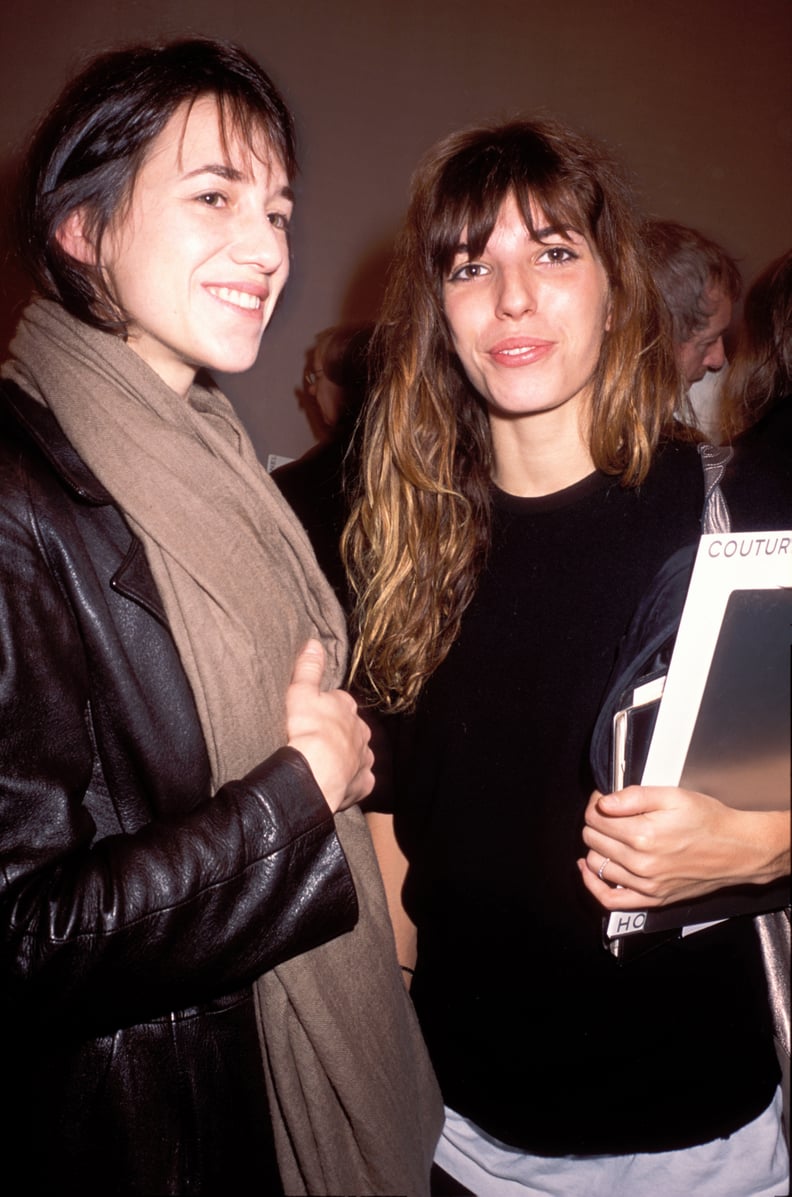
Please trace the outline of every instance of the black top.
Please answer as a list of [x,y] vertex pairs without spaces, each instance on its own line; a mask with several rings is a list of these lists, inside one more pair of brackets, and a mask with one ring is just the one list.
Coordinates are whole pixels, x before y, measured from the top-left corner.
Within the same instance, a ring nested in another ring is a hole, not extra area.
[[[604,950],[601,938],[602,911],[584,889],[574,862],[585,853],[581,837],[584,809],[593,786],[588,764],[588,743],[619,641],[642,592],[669,555],[698,538],[704,484],[697,451],[684,445],[660,452],[644,486],[626,491],[613,479],[597,473],[558,494],[522,500],[495,490],[491,555],[455,645],[426,687],[414,717],[392,720],[396,750],[396,832],[410,862],[404,902],[418,929],[418,959],[412,994],[447,1104],[505,1142],[538,1154],[611,1154],[681,1148],[732,1132],[764,1110],[778,1081],[761,966],[750,920],[733,920],[624,965]],[[766,526],[768,511],[732,511],[734,527]]]
[[302,457],[277,468],[272,474],[273,479],[305,528],[320,566],[344,609],[348,611],[351,605],[351,596],[340,551],[340,541],[348,514],[348,503],[345,487],[345,478],[351,467],[348,457],[349,437],[339,434],[334,440],[315,446]]

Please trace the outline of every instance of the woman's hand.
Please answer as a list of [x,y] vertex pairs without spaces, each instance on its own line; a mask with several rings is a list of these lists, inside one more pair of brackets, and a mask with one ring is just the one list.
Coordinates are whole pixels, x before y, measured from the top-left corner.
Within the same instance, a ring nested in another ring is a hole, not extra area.
[[353,805],[368,795],[373,787],[373,754],[369,746],[370,730],[357,713],[357,705],[351,695],[341,690],[324,691],[320,688],[325,666],[325,653],[320,641],[310,639],[298,656],[286,697],[288,744],[302,753],[309,765],[330,809],[335,812]]
[[729,885],[770,882],[790,871],[790,819],[787,811],[740,811],[727,806],[713,798],[677,788],[633,786],[609,795],[594,792],[587,806],[583,839],[589,851],[578,863],[585,886],[607,910],[637,910],[695,898]]

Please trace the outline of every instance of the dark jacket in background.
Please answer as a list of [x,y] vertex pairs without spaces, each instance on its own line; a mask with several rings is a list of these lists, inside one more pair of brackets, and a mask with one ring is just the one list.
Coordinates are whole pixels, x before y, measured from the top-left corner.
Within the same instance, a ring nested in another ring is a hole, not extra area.
[[349,440],[340,434],[333,440],[316,445],[303,456],[274,470],[272,477],[307,532],[319,564],[345,611],[351,610],[352,596],[341,553],[340,542],[349,511],[349,504],[345,485],[350,467],[348,459]]

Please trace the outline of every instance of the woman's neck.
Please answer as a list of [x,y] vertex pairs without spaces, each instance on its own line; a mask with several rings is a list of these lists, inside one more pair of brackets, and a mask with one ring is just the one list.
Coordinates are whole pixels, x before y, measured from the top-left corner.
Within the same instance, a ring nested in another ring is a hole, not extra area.
[[493,477],[497,485],[507,493],[520,497],[540,497],[565,489],[592,473],[595,468],[586,435],[581,428],[579,414],[560,410],[512,420],[491,419],[494,464]]

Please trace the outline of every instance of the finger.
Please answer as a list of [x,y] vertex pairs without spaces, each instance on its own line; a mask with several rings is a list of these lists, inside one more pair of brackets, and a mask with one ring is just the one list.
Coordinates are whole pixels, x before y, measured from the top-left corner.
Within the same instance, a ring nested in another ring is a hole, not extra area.
[[[607,856],[603,856],[600,861],[599,865],[596,870],[596,875],[599,881],[606,881],[605,872],[608,866],[612,863],[611,858]],[[608,880],[608,884],[612,884],[612,881]],[[591,863],[589,867],[594,867]]]
[[354,781],[355,801],[358,801],[368,796],[374,788],[375,780],[375,776],[373,770],[373,757],[368,763],[361,767]]
[[290,684],[305,685],[319,691],[324,673],[325,665],[325,652],[321,643],[315,639],[310,639],[298,655],[295,662]]
[[595,877],[597,881],[612,889],[617,883],[616,872],[622,879],[625,871],[609,856],[600,852],[590,851],[586,857],[584,863],[587,872]]
[[649,866],[650,870],[655,859],[635,851],[629,844],[612,837],[599,836],[594,832],[583,837],[589,851],[585,859],[590,872],[599,874],[604,861],[608,861],[607,872],[602,874],[608,882],[632,887],[638,883],[638,888]]
[[611,875],[616,879],[621,876],[628,882],[630,875],[610,861],[606,866],[602,878],[598,876],[599,868],[604,858],[599,857],[600,865],[595,872],[587,859],[577,861],[583,884],[601,906],[610,911],[623,910],[637,910],[656,906],[659,902],[657,898],[633,888],[628,884],[619,884],[617,880],[609,881]]
[[590,811],[582,833],[582,837],[587,846],[596,848],[609,855],[609,844],[621,844],[635,851],[647,852],[656,850],[665,825],[658,813],[645,811],[635,814],[625,814],[619,818],[597,811]]
[[655,858],[633,853],[614,844],[613,856],[607,848],[604,852],[590,850],[586,858],[586,867],[601,886],[632,892],[641,895],[641,900],[662,900],[667,893],[670,880],[667,869],[661,869],[659,861]]
[[591,823],[583,828],[582,838],[587,847],[600,853],[604,856],[620,856],[620,849],[628,848],[633,849],[636,827],[634,823],[624,824],[610,820],[599,824]]
[[628,817],[667,807],[667,790],[663,787],[652,787],[632,786],[622,790],[599,796],[595,804],[596,810],[609,817]]
[[586,808],[585,817],[587,820],[590,813],[595,812],[599,809],[599,801],[603,796],[600,791],[594,790],[590,796]]

